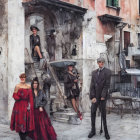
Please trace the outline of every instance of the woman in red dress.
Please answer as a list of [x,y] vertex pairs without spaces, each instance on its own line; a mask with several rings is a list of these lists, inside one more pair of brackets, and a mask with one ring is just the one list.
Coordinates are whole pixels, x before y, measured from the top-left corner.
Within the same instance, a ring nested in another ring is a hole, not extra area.
[[20,78],[21,82],[17,85],[16,86],[13,95],[14,100],[15,98],[15,103],[13,109],[11,117],[11,122],[10,126],[11,130],[14,130],[19,133],[20,139],[22,140],[26,140],[26,136],[31,132],[33,131],[35,127],[34,124],[34,111],[33,96],[31,88],[31,86],[25,83],[26,76],[24,72],[23,74],[20,75]]
[[45,110],[44,107],[47,102],[46,98],[46,94],[41,90],[39,88],[39,82],[37,77],[35,78],[34,78],[31,85],[32,89],[32,91],[34,98],[34,115],[35,127],[34,136],[34,140],[54,140],[58,139],[56,138],[56,134],[54,129],[48,116],[48,115]]

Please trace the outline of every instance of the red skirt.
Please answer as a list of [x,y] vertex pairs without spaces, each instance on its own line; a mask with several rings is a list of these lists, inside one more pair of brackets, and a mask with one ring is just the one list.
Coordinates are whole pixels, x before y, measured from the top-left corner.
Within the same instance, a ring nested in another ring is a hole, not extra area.
[[35,109],[34,112],[35,129],[34,132],[34,140],[54,140],[58,139],[55,137],[57,136],[54,129],[48,116],[48,115],[44,109],[41,113],[39,110],[40,109]]

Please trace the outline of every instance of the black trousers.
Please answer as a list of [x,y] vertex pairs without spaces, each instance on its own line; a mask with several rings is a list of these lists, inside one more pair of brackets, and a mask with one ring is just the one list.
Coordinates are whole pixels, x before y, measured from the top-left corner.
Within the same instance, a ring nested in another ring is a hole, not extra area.
[[95,132],[96,131],[95,126],[96,115],[97,107],[99,107],[99,109],[100,109],[103,121],[104,129],[105,134],[108,134],[107,124],[106,119],[106,100],[101,101],[99,100],[98,102],[98,99],[96,103],[92,103],[91,110],[91,121],[92,131]]

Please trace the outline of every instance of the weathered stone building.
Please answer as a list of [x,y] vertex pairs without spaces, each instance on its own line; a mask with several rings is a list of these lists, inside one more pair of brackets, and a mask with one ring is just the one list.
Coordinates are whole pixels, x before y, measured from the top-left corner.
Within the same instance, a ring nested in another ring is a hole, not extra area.
[[[37,0],[0,0],[0,48],[0,90],[1,88],[0,97],[2,110],[5,110],[1,116],[2,118],[8,112],[10,118],[12,108],[14,101],[12,97],[15,85],[20,81],[18,77],[20,73],[25,71],[25,64],[27,55],[25,51],[26,47],[30,54],[29,34],[31,34],[30,29],[30,25],[34,24],[38,26],[40,30],[39,34],[41,38],[41,44],[44,55],[52,45],[53,55],[51,60],[73,59],[77,61],[77,67],[80,73],[83,84],[82,91],[82,98],[81,103],[84,111],[88,111],[90,107],[90,103],[88,95],[91,76],[91,71],[97,68],[96,60],[99,56],[103,56],[107,61],[106,66],[112,70],[112,87],[116,88],[114,83],[118,82],[120,70],[118,52],[119,54],[119,45],[129,54],[125,57],[129,66],[139,65],[133,58],[138,58],[139,48],[139,43],[138,38],[140,37],[139,18],[139,0],[116,0],[112,1],[108,0]],[[49,35],[52,30],[55,30],[55,38],[50,38]],[[76,48],[76,55],[72,55],[72,50]],[[123,26],[125,27],[121,30],[120,30]]]

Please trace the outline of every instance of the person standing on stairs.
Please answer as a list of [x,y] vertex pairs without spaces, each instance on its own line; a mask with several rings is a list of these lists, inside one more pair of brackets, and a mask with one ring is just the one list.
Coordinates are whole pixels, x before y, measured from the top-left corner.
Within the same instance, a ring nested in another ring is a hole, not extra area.
[[72,103],[73,108],[74,110],[77,114],[80,119],[81,121],[82,119],[82,115],[79,109],[79,98],[80,90],[78,84],[78,80],[76,75],[74,75],[72,71],[73,71],[73,66],[75,65],[70,64],[67,69],[68,69],[64,77],[64,83],[65,95],[67,96],[67,100],[68,98]]
[[104,130],[105,134],[105,138],[108,140],[110,139],[110,138],[107,127],[106,116],[106,103],[108,94],[108,90],[110,86],[111,71],[108,69],[104,67],[105,59],[100,57],[100,58],[97,59],[97,61],[99,68],[96,70],[92,72],[92,76],[90,88],[90,98],[92,102],[91,111],[91,131],[88,136],[88,138],[92,138],[96,133],[95,125],[96,113],[96,112],[98,105],[101,112],[101,115],[103,119]]
[[30,47],[32,51],[32,55],[31,53],[33,59],[34,55],[35,56],[39,57],[40,62],[40,66],[43,62],[43,57],[41,51],[41,47],[40,38],[38,34],[36,33],[41,30],[38,29],[38,27],[32,25],[30,28],[30,30],[31,30],[33,34],[31,35],[30,36]]

